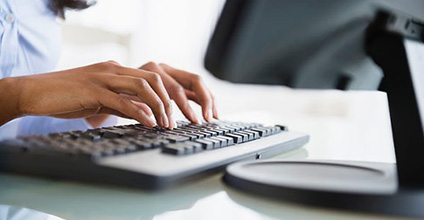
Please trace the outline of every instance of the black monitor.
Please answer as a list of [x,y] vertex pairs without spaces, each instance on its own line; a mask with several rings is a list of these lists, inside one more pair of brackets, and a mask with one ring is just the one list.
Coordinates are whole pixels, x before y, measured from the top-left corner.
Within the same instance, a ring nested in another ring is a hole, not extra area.
[[365,30],[375,16],[376,11],[383,9],[395,9],[424,19],[424,1],[418,0],[298,0],[230,0],[226,3],[216,27],[215,32],[210,42],[205,61],[205,65],[216,77],[238,83],[269,84],[285,85],[297,88],[328,88],[351,89],[377,89],[383,75],[380,69],[364,51]]
[[[287,183],[271,183],[264,179],[246,179],[253,171],[242,168],[254,166],[239,166],[227,172],[225,180],[232,185],[249,191],[276,197],[318,205],[329,205],[342,208],[424,217],[424,171],[424,103],[424,23],[424,1],[419,0],[263,0],[227,0],[209,45],[205,59],[205,65],[216,77],[238,83],[269,84],[285,85],[295,88],[336,89],[346,90],[359,89],[379,89],[387,92],[388,96],[397,164],[392,173],[384,164],[352,167],[352,171],[357,168],[375,170],[375,176],[394,174],[397,178],[395,190],[386,193],[352,192],[334,191],[329,187],[325,188],[315,187],[313,178],[309,188],[298,189]],[[273,163],[278,167],[287,163]],[[334,170],[325,168],[323,172]]]

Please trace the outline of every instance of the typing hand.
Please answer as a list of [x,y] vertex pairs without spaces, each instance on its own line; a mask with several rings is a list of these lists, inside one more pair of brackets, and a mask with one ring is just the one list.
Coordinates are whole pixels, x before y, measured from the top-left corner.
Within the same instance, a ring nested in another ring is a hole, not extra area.
[[[153,62],[150,62],[139,68],[141,69],[159,74],[170,97],[174,100],[185,116],[186,118],[195,123],[200,123],[193,110],[189,105],[188,100],[192,100],[201,105],[204,119],[208,121],[212,120],[212,117],[217,119],[218,115],[214,100],[214,96],[204,84],[200,76],[180,70],[176,69],[165,64],[157,64]],[[103,121],[107,119],[107,115],[98,115],[87,118],[87,122],[94,127],[99,126]],[[142,106],[146,113],[152,115],[151,110],[150,112],[148,106],[143,106],[142,100],[140,100],[136,97],[130,97],[133,101],[137,101],[138,105]],[[169,123],[174,123],[173,120]]]
[[[0,125],[14,118],[26,115],[39,115],[63,118],[83,118],[99,114],[112,114],[135,119],[144,125],[152,127],[157,125],[148,115],[152,112],[159,126],[173,128],[171,102],[168,94],[159,75],[148,71],[123,67],[116,63],[111,61],[59,72],[35,75],[9,78],[2,85],[3,89],[12,88],[13,92],[4,91],[1,97],[2,101],[9,101],[6,113],[0,114]],[[137,100],[130,98],[135,96]]]
[[202,108],[202,113],[205,120],[210,121],[214,118],[218,119],[218,114],[213,95],[203,82],[200,76],[184,71],[177,69],[165,64],[158,64],[150,62],[140,67],[140,69],[154,72],[160,75],[170,98],[174,100],[186,118],[195,123],[199,123],[199,121],[187,100],[191,100],[199,104]]

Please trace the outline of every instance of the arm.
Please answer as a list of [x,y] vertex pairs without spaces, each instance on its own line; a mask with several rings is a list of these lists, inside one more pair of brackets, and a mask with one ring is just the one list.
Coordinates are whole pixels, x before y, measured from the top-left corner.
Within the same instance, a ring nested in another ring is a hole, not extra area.
[[[15,118],[27,115],[47,116],[61,118],[81,118],[104,114],[112,114],[137,120],[144,125],[152,127],[157,125],[170,128],[176,127],[173,122],[171,105],[169,95],[173,92],[166,89],[161,78],[165,76],[152,71],[142,70],[123,67],[114,62],[106,62],[78,68],[52,73],[3,79],[0,85],[0,106],[2,110],[0,114],[0,125]],[[194,77],[195,81],[186,82],[192,87],[199,77]],[[151,114],[155,117],[156,122],[150,118]],[[195,122],[193,118],[188,117],[191,121]],[[211,120],[209,115],[205,120]],[[212,106],[210,101],[208,109]]]
[[18,102],[17,102],[19,95],[19,89],[20,91],[18,80],[15,78],[5,78],[0,80],[0,126],[11,120],[22,116],[18,110]]
[[136,96],[142,100],[152,109],[158,125],[164,127],[169,127],[168,116],[165,109],[169,107],[163,103],[170,103],[169,97],[167,96],[160,78],[156,77],[155,73],[123,67],[113,62],[106,62],[83,67],[52,73],[10,78],[4,80],[2,87],[1,103],[5,110],[1,112],[0,119],[2,124],[12,119],[23,116],[30,115],[47,116],[61,118],[80,118],[87,117],[99,114],[114,114],[120,116],[136,119],[143,124],[151,127],[156,126],[156,122],[153,120],[129,98],[119,95],[122,94],[128,94]]

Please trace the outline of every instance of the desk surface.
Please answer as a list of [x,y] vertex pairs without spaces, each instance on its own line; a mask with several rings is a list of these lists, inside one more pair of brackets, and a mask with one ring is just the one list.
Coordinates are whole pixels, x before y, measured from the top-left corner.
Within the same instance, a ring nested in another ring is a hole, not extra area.
[[[336,210],[315,208],[258,197],[228,187],[221,180],[222,172],[162,191],[153,192],[108,186],[93,185],[59,180],[53,180],[0,173],[0,204],[5,204],[26,207],[55,215],[67,219],[232,219],[356,219],[360,217],[366,219],[388,219],[388,216],[366,215],[362,213],[353,213]],[[305,132],[311,134],[311,141],[304,148],[278,156],[278,158],[361,160],[368,161],[395,162],[387,105],[385,94],[374,92],[352,92],[344,93],[336,91],[293,91],[282,87],[236,86],[221,82],[214,84],[223,118],[234,120],[248,120],[254,118],[256,122],[290,125],[291,129]]]

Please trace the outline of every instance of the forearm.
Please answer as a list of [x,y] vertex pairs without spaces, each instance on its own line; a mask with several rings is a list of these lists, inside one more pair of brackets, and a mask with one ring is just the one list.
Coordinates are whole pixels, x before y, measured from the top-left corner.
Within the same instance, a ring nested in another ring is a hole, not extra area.
[[8,78],[4,78],[0,80],[0,126],[8,122],[9,121],[22,116],[20,112],[19,111],[18,105],[20,88],[19,89],[18,81],[19,81],[17,77],[10,77]]

